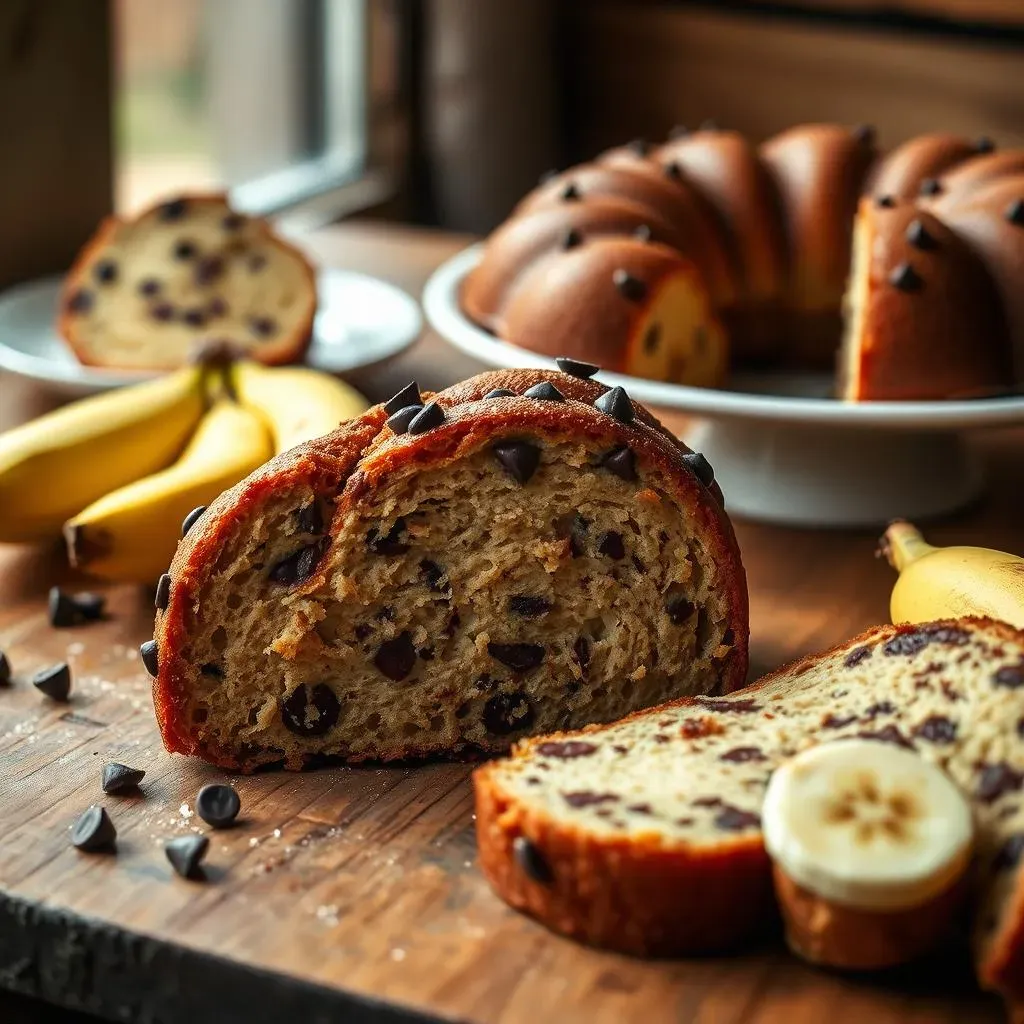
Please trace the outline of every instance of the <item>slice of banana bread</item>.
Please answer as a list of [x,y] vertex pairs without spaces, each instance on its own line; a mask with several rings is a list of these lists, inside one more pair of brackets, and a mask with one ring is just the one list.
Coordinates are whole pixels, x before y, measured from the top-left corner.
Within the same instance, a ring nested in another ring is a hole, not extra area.
[[763,796],[771,771],[795,753],[826,741],[859,736],[912,749],[945,769],[971,801],[977,825],[975,938],[979,981],[1010,999],[1024,999],[1024,647],[1024,633],[993,620],[965,619],[928,624],[878,627],[825,654],[807,658],[725,698],[689,698],[639,713],[613,725],[523,741],[510,759],[486,765],[474,773],[481,867],[502,898],[557,930],[587,942],[640,954],[693,954],[737,946],[777,920],[770,866],[759,827]]
[[57,327],[83,364],[156,371],[181,366],[208,338],[224,342],[265,364],[279,364],[298,360],[309,343],[317,299],[314,269],[300,252],[275,235],[265,221],[233,212],[223,195],[191,195],[165,201],[129,220],[109,217],[79,255],[65,282]]
[[[329,757],[352,761],[505,751],[518,736],[612,719],[681,694],[733,691],[745,681],[748,602],[739,552],[710,468],[619,390],[567,374],[523,370],[484,374],[429,399],[413,386],[332,434],[283,454],[224,495],[192,524],[172,563],[156,628],[156,709],[167,748],[242,770],[276,762],[296,769]],[[576,373],[589,375],[597,368],[565,362]]]

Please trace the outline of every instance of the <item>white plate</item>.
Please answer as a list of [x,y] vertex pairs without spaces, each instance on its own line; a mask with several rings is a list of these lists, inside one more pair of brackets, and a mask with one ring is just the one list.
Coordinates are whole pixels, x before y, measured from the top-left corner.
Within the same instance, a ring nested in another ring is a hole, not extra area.
[[[703,451],[714,465],[732,511],[751,518],[796,525],[833,526],[873,526],[898,516],[924,518],[949,512],[976,497],[983,483],[981,471],[961,442],[960,430],[1024,423],[1024,396],[968,401],[848,403],[828,397],[831,379],[822,375],[738,374],[730,390],[696,388],[603,372],[598,378],[609,385],[622,385],[636,400],[685,412],[696,418],[683,440]],[[481,258],[482,244],[465,249],[438,268],[425,287],[422,303],[430,325],[456,347],[489,366],[506,368],[536,366],[555,368],[553,360],[501,341],[469,321],[460,310],[458,295],[462,280]]]
[[[318,272],[319,307],[315,319],[313,340],[305,358],[306,364],[336,375],[382,363],[406,349],[421,334],[422,318],[417,303],[409,295],[385,281],[349,271],[329,269]],[[61,279],[52,277],[23,284],[0,294],[0,368],[44,382],[53,390],[69,396],[85,395],[128,384],[154,375],[146,372],[119,371],[82,366],[54,329]]]

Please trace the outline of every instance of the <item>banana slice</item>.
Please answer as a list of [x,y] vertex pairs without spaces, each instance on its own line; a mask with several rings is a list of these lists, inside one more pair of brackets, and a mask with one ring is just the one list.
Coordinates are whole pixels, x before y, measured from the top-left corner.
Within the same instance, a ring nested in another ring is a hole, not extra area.
[[910,751],[884,742],[850,739],[819,745],[791,759],[772,774],[763,806],[763,832],[767,850],[779,869],[798,885],[831,902],[861,910],[896,911],[922,905],[951,886],[968,865],[973,837],[972,815],[966,799],[942,770]]

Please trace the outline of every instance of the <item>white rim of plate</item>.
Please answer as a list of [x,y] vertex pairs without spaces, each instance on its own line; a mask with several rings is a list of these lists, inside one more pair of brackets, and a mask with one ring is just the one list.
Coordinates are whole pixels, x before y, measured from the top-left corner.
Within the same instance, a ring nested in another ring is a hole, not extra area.
[[[699,388],[650,380],[602,371],[600,379],[611,386],[622,385],[636,400],[710,418],[725,418],[812,424],[851,428],[948,429],[1009,425],[1024,422],[1024,395],[968,401],[873,402],[853,403],[832,399],[765,395]],[[481,259],[484,243],[477,243],[451,257],[434,272],[424,288],[422,300],[428,323],[448,341],[467,354],[491,366],[503,368],[541,367],[556,369],[554,360],[498,339],[470,321],[462,312],[457,298],[464,278]]]

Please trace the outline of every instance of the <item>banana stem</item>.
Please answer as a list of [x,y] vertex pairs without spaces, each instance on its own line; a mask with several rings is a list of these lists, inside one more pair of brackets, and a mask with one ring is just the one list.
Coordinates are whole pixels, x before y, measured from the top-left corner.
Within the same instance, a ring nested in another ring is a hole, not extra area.
[[880,550],[890,564],[897,572],[901,572],[909,565],[935,550],[933,546],[927,543],[918,529],[909,522],[902,520],[896,520],[890,524],[880,541]]

